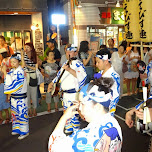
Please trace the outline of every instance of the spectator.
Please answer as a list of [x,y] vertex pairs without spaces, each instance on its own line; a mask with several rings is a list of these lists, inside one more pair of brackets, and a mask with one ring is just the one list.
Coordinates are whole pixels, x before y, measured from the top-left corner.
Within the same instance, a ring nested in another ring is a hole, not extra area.
[[79,50],[78,54],[79,52],[79,57],[82,61],[85,67],[87,75],[87,80],[86,78],[85,84],[89,83],[92,78],[93,78],[94,70],[93,66],[94,64],[94,53],[91,51],[89,51],[89,42],[87,41],[81,41]]
[[120,94],[119,98],[121,99],[121,97],[123,93],[123,85],[124,75],[122,71],[123,64],[123,60],[125,56],[125,54],[126,46],[122,45],[120,45],[118,51],[119,52],[113,52],[112,55],[111,59],[112,65],[113,66],[115,71],[119,74],[120,78]]
[[9,100],[8,99],[8,95],[4,94],[4,83],[2,83],[3,79],[2,81],[2,77],[0,77],[0,124],[2,124],[3,120],[2,114],[2,110],[4,110],[6,114],[6,119],[5,123],[9,123],[10,119],[9,118],[9,113],[8,109],[10,106]]
[[[63,151],[74,152],[83,151],[83,152],[87,151],[92,152],[96,149],[96,151],[112,152],[113,151],[121,152],[122,140],[122,134],[121,129],[116,119],[109,114],[108,111],[110,103],[111,97],[111,93],[110,89],[113,84],[113,80],[110,78],[101,78],[99,79],[94,81],[88,84],[82,88],[79,95],[79,99],[80,103],[76,103],[72,107],[68,108],[64,114],[59,121],[56,127],[51,135],[49,139],[49,152],[54,152],[52,151],[58,152]],[[66,121],[70,118],[75,114],[78,114],[78,108],[81,113],[87,122],[89,123],[87,127],[82,129],[76,130],[72,135],[68,136],[66,136],[63,132]]]
[[[7,52],[7,53],[9,57],[13,54],[14,54],[13,49],[6,44],[5,37],[4,36],[0,36],[0,65],[1,65],[3,58],[3,54],[6,54],[5,52]],[[5,56],[6,56],[7,55],[5,55]]]
[[71,44],[66,44],[65,48],[64,49],[65,53],[66,54],[62,55],[60,63],[60,66],[64,65],[62,64],[66,62],[68,58],[67,55],[66,50],[67,52],[67,48],[71,47]]
[[[48,108],[48,112],[51,112],[51,104],[52,98],[51,93],[47,92],[49,82],[50,84],[51,82],[56,76],[58,68],[59,68],[58,65],[54,59],[54,52],[50,50],[50,51],[47,52],[47,60],[42,63],[41,70],[42,74],[44,77],[44,92],[46,92],[46,101]],[[56,95],[53,97],[55,104],[55,111],[58,111],[58,105],[59,99],[58,95]]]
[[108,40],[108,43],[109,47],[108,49],[112,55],[113,52],[117,52],[119,50],[116,48],[114,48],[114,38],[113,40],[112,38]]
[[[53,39],[51,39],[47,41],[47,44],[50,50],[51,50],[55,53],[55,57],[53,58],[56,60],[59,66],[59,63],[61,59],[61,55],[59,51],[56,47],[56,41]],[[46,51],[45,53],[47,53]],[[46,58],[46,55],[45,56]]]
[[[26,43],[24,47],[24,51],[22,51],[22,65],[24,68],[26,73],[27,81],[27,96],[28,102],[29,116],[32,117],[32,115],[35,116],[37,115],[36,111],[37,105],[37,86],[38,84],[36,72],[37,64],[36,65],[37,61],[36,53],[34,47],[32,43]],[[32,113],[31,102],[31,101],[32,99],[33,111]]]

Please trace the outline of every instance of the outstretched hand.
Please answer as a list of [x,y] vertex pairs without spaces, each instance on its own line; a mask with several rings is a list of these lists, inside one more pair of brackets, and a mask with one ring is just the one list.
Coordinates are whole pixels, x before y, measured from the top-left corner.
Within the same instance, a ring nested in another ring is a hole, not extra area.
[[131,110],[127,112],[125,118],[125,122],[128,126],[129,128],[133,127],[134,123],[132,119],[132,116],[134,112],[135,111]]

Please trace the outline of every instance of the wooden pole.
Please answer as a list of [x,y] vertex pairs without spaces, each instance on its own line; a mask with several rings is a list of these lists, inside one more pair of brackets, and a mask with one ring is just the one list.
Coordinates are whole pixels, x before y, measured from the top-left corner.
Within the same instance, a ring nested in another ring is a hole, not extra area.
[[140,48],[141,52],[141,60],[143,61],[144,60],[143,55],[143,42],[141,40],[141,48],[140,46],[141,50]]

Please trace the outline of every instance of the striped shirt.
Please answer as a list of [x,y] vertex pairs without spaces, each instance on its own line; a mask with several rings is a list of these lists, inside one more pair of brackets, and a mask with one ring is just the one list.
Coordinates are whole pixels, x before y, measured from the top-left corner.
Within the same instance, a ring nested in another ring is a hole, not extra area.
[[[26,53],[24,55],[24,60],[26,65],[31,67],[35,67],[36,65],[36,64],[32,62],[34,61],[31,61],[28,57]],[[31,69],[32,68],[24,67],[24,70],[28,73],[32,73],[36,71]]]

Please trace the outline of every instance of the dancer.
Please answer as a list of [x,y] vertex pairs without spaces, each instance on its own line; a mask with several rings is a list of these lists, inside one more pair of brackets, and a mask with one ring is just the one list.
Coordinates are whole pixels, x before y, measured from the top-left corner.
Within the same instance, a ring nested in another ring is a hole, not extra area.
[[110,62],[111,56],[110,51],[106,50],[108,49],[103,49],[99,51],[98,51],[96,55],[96,66],[97,66],[99,70],[101,70],[100,72],[94,75],[95,78],[106,77],[108,77],[113,78],[114,82],[114,83],[111,88],[112,92],[113,100],[111,102],[110,107],[109,105],[110,112],[113,116],[116,110],[116,104],[117,104],[119,100],[120,90],[120,79],[119,75],[114,69],[111,65],[111,60]]
[[[73,103],[77,98],[77,94],[79,89],[84,85],[86,78],[86,72],[83,63],[75,58],[77,54],[77,48],[72,46],[73,47],[68,48],[67,51],[68,60],[72,60],[71,61],[68,66],[67,63],[68,61],[65,62],[55,78],[54,79],[49,85],[48,88],[48,92],[52,91],[53,85],[53,84],[57,82],[60,76],[64,69],[65,69],[65,71],[62,76],[60,82],[61,80],[61,89],[63,92],[63,101],[64,111],[69,107],[73,105]],[[70,119],[68,119],[65,128],[65,132],[68,133],[73,132],[75,128],[76,129],[79,128],[80,125],[79,120],[79,115],[77,114]]]
[[27,98],[27,94],[26,96],[27,90],[27,84],[26,79],[24,75],[24,71],[19,64],[19,63],[21,60],[21,55],[17,53],[11,56],[11,61],[12,69],[11,71],[7,73],[6,70],[6,66],[3,66],[2,68],[2,72],[3,72],[5,77],[4,88],[4,93],[7,94],[11,94],[11,106],[12,124],[12,135],[17,135],[17,134],[21,135],[17,138],[20,140],[23,139],[29,135],[29,126],[28,117]]
[[[110,152],[119,152],[121,151],[122,141],[122,134],[121,129],[116,119],[113,117],[108,113],[109,109],[110,102],[112,98],[111,90],[110,89],[113,84],[113,79],[111,78],[100,78],[84,86],[81,90],[79,95],[79,99],[80,103],[77,103],[71,107],[69,107],[59,121],[56,127],[51,135],[49,139],[49,152],[58,152],[62,151],[71,152],[81,152],[79,151],[87,152],[85,151],[91,152],[95,151]],[[77,109],[79,109],[87,122],[89,122],[88,126],[85,128],[77,130],[71,135],[67,136],[63,133],[63,130],[67,119],[71,118],[73,115],[78,113]]]

